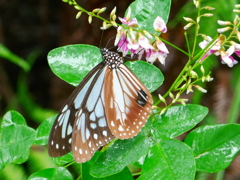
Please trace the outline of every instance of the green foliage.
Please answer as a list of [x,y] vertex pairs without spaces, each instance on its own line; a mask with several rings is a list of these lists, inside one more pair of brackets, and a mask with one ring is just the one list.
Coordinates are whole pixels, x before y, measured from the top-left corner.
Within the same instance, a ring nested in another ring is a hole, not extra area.
[[220,170],[224,169],[229,166],[229,165],[240,150],[240,124],[223,124],[221,125],[212,125],[202,126],[192,131],[187,137],[185,141],[193,150],[196,161],[197,169],[199,171],[203,171],[211,173],[220,171]]
[[[75,86],[77,86],[82,80],[96,65],[102,61],[100,49],[94,46],[88,45],[81,44],[77,45],[69,45],[57,48],[50,51],[48,55],[49,64],[53,72],[60,78]],[[163,82],[164,77],[163,76],[159,69],[152,65],[148,63],[141,61],[137,61],[133,62],[127,62],[126,64],[138,77],[149,89],[152,92],[158,88]],[[151,74],[150,78],[148,74]],[[81,59],[81,61],[78,60]]]
[[32,174],[28,179],[29,180],[43,179],[54,180],[64,179],[65,180],[73,180],[72,176],[66,168],[60,167],[58,168],[51,168],[42,170]]
[[142,61],[129,61],[124,64],[129,67],[134,74],[144,83],[149,90],[150,92],[154,92],[159,86],[161,86],[164,80],[164,76],[158,68],[146,62]]
[[11,112],[6,113],[4,117],[1,126],[0,137],[0,169],[3,169],[5,165],[6,165],[13,162],[13,163],[20,164],[26,161],[28,158],[30,148],[35,138],[35,134],[36,134],[35,130],[27,126],[25,121],[22,116],[18,113],[14,111],[9,111]]
[[[170,11],[171,2],[170,0],[166,0],[162,1],[156,0],[147,1],[143,0],[136,0],[128,7],[131,8],[132,15],[130,16],[133,18],[135,17],[138,21],[139,27],[151,33],[155,34],[155,31],[153,27],[153,23],[157,16],[159,16],[163,18],[165,22],[167,22]],[[127,12],[129,9],[126,11]]]
[[101,52],[100,54],[100,49],[94,46],[81,44],[82,45],[69,45],[57,48],[50,51],[48,55],[48,59],[49,65],[52,71],[60,78],[75,86],[76,86],[80,83],[90,70],[92,70],[96,65],[102,61]]
[[0,57],[7,59],[13,63],[17,65],[26,71],[26,72],[30,70],[30,66],[25,60],[18,56],[13,53],[2,44],[0,44]]

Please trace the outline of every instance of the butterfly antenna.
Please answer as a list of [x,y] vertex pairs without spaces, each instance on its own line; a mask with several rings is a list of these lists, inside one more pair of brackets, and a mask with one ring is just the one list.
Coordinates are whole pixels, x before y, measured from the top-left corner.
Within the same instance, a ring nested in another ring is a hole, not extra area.
[[104,29],[101,34],[100,42],[99,43],[99,47],[102,48],[102,42],[104,31]]
[[[107,48],[109,43],[111,43],[109,42],[115,38],[115,37],[116,36],[112,37],[108,40],[106,47]],[[112,46],[114,47],[109,48],[109,50],[115,48],[117,46]]]

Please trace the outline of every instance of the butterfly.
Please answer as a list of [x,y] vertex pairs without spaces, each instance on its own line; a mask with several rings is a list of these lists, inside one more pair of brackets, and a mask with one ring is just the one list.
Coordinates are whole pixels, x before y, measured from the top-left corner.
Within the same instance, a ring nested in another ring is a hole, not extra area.
[[123,139],[131,138],[138,134],[143,126],[144,126],[150,114],[152,107],[152,97],[150,93],[143,83],[123,64],[123,58],[117,53],[104,48],[101,50],[103,61],[90,71],[79,85],[75,89],[61,109],[59,114],[57,116],[50,133],[48,147],[49,155],[52,157],[57,157],[62,156],[72,151],[75,161],[79,163],[85,162],[91,159],[95,152],[102,146],[116,138]]

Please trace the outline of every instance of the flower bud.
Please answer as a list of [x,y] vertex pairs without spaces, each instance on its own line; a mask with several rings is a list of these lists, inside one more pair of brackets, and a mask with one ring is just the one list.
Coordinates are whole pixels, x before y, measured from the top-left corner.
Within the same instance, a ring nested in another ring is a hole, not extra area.
[[240,4],[236,4],[235,7],[236,8],[240,8]]
[[94,8],[92,12],[94,13],[98,13],[100,9],[101,8],[96,8],[95,10]]
[[206,92],[208,91],[203,88],[197,85],[195,85],[195,88],[204,93],[208,93]]
[[187,17],[183,17],[184,20],[188,22],[193,22],[195,21],[191,18]]
[[201,16],[208,17],[212,17],[214,15],[211,13],[206,13]]
[[115,15],[116,11],[116,5],[112,11],[111,10],[110,17],[114,15]]
[[92,16],[90,15],[89,14],[88,21],[90,25],[92,21]]
[[78,10],[83,10],[78,6],[74,6],[74,8]]
[[204,7],[202,7],[202,9],[211,10],[215,10],[215,8],[214,7],[206,6]]
[[169,91],[169,96],[173,99],[174,99],[174,95],[170,92]]
[[197,0],[193,0],[193,2],[197,9],[199,6],[199,1]]
[[166,101],[164,97],[159,94],[158,95],[159,99],[164,103],[166,104]]
[[195,71],[191,70],[190,73],[191,77],[194,78],[198,78],[198,75]]
[[225,28],[221,28],[217,29],[218,34],[219,33],[223,33],[232,29],[231,27],[223,27]]
[[160,115],[162,115],[166,112],[167,108],[163,108],[160,113]]
[[97,14],[103,13],[106,9],[106,7],[104,7],[100,9]]
[[219,20],[217,21],[219,25],[224,26],[233,24],[229,21],[223,21]]
[[237,9],[233,9],[233,12],[238,13],[240,13],[240,10]]
[[190,94],[188,93],[193,92],[192,87],[192,85],[190,85],[187,87],[187,91],[186,94]]
[[189,23],[182,28],[185,30],[186,30],[190,28],[194,23]]
[[201,65],[200,69],[203,75],[205,74],[205,70],[203,66]]
[[79,11],[76,16],[76,20],[77,19],[81,16],[82,12],[83,11]]

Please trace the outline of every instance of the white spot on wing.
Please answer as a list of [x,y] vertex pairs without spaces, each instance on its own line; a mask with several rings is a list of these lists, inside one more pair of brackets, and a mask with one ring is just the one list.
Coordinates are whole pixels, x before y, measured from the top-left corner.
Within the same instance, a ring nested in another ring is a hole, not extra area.
[[114,127],[115,125],[114,121],[111,121],[111,126]]
[[107,136],[107,131],[105,130],[101,133],[105,136]]
[[96,105],[95,109],[95,113],[98,118],[104,116],[104,109],[102,104],[101,99],[99,99]]
[[66,111],[68,109],[68,105],[66,104],[62,110],[62,112]]
[[[64,138],[66,137],[66,131],[69,118],[70,112],[70,110],[67,110],[65,114],[62,119],[63,124],[62,127],[62,132],[61,137]],[[59,125],[61,126],[60,123]]]
[[89,139],[90,135],[90,132],[88,128],[86,128],[86,139]]
[[124,131],[123,127],[120,125],[118,129],[120,131]]
[[85,137],[85,122],[86,118],[85,117],[85,113],[83,113],[80,119],[80,121],[79,126],[80,124],[79,129],[81,132],[82,141],[84,144],[86,140]]
[[104,118],[100,118],[98,122],[99,127],[106,127],[107,126],[106,121],[106,119]]
[[69,123],[67,131],[67,135],[70,135],[72,132],[72,127]]
[[82,153],[82,149],[80,147],[79,152],[81,155]]
[[72,138],[69,138],[68,142],[69,142],[70,145],[72,141]]
[[79,92],[74,101],[74,105],[75,109],[79,109],[81,105],[87,91],[89,87],[92,82],[93,78],[95,77],[96,73],[95,73],[84,86],[80,92]]
[[98,135],[96,134],[93,135],[94,139],[98,139]]
[[92,121],[95,121],[96,119],[95,113],[93,111],[90,115],[89,119]]
[[90,123],[90,127],[93,129],[96,129],[97,125],[94,123]]
[[104,69],[103,69],[101,73],[97,79],[97,80],[94,85],[92,89],[90,94],[89,95],[89,99],[87,101],[86,106],[88,110],[88,111],[92,112],[90,111],[93,111],[94,108],[100,94],[98,93],[100,92],[99,89],[100,88],[102,87],[105,75],[106,68]]

